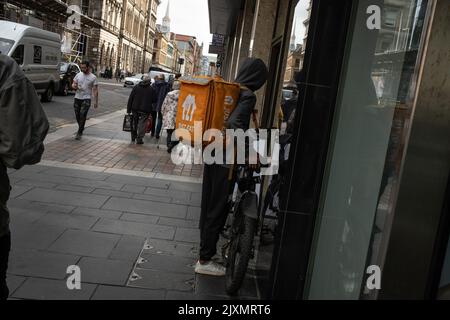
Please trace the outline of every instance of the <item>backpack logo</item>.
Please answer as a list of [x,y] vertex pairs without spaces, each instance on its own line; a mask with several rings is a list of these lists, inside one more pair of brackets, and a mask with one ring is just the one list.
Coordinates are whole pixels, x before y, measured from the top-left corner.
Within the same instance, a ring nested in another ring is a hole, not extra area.
[[234,101],[233,97],[231,96],[226,96],[225,99],[225,105],[232,105]]
[[182,106],[183,111],[182,112],[182,119],[185,121],[192,121],[196,109],[196,105],[195,96],[192,95],[188,95]]

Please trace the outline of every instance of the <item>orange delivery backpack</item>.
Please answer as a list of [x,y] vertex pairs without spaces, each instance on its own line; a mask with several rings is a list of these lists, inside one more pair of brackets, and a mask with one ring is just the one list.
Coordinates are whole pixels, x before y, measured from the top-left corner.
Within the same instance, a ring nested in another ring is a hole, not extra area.
[[[221,77],[209,77],[199,76],[199,77],[180,78],[181,83],[176,122],[176,129],[186,129],[185,133],[177,134],[184,141],[191,145],[204,146],[210,143],[211,139],[208,141],[203,141],[204,132],[210,129],[217,129],[225,133],[225,123],[236,107],[240,96],[240,85],[236,83],[225,82]],[[201,122],[201,128],[195,128],[195,122]]]

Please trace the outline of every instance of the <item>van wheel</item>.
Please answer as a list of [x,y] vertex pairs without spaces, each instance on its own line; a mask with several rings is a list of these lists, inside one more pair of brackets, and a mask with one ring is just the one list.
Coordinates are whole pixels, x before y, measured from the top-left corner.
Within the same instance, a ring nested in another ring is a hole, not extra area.
[[53,85],[49,85],[49,86],[46,91],[42,94],[41,99],[42,102],[51,102],[53,98],[54,92]]

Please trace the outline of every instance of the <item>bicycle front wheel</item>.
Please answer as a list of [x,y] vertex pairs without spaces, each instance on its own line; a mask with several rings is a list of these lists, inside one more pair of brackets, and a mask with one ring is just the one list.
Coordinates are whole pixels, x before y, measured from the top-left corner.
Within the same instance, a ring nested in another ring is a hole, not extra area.
[[232,240],[230,245],[228,259],[227,258],[226,281],[226,292],[230,295],[235,295],[241,287],[246,274],[248,264],[252,256],[253,243],[256,227],[256,220],[246,216],[243,216],[243,227],[241,233]]

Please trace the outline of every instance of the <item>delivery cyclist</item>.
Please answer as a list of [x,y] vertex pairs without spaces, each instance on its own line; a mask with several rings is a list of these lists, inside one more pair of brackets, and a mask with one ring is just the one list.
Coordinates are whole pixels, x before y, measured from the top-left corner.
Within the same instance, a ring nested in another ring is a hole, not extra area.
[[[195,268],[195,273],[217,276],[225,276],[225,267],[211,260],[216,253],[217,243],[221,232],[225,224],[228,212],[226,210],[229,192],[234,186],[234,182],[228,179],[230,167],[226,165],[217,164],[207,165],[205,163],[204,170],[201,208],[200,227],[200,256]],[[268,71],[265,64],[262,60],[254,58],[247,58],[241,65],[235,82],[241,84],[241,90],[239,100],[236,107],[230,116],[226,124],[228,129],[241,129],[245,131],[249,129],[250,123],[250,119],[256,104],[256,96],[254,92],[260,89],[266,82],[268,75]]]

